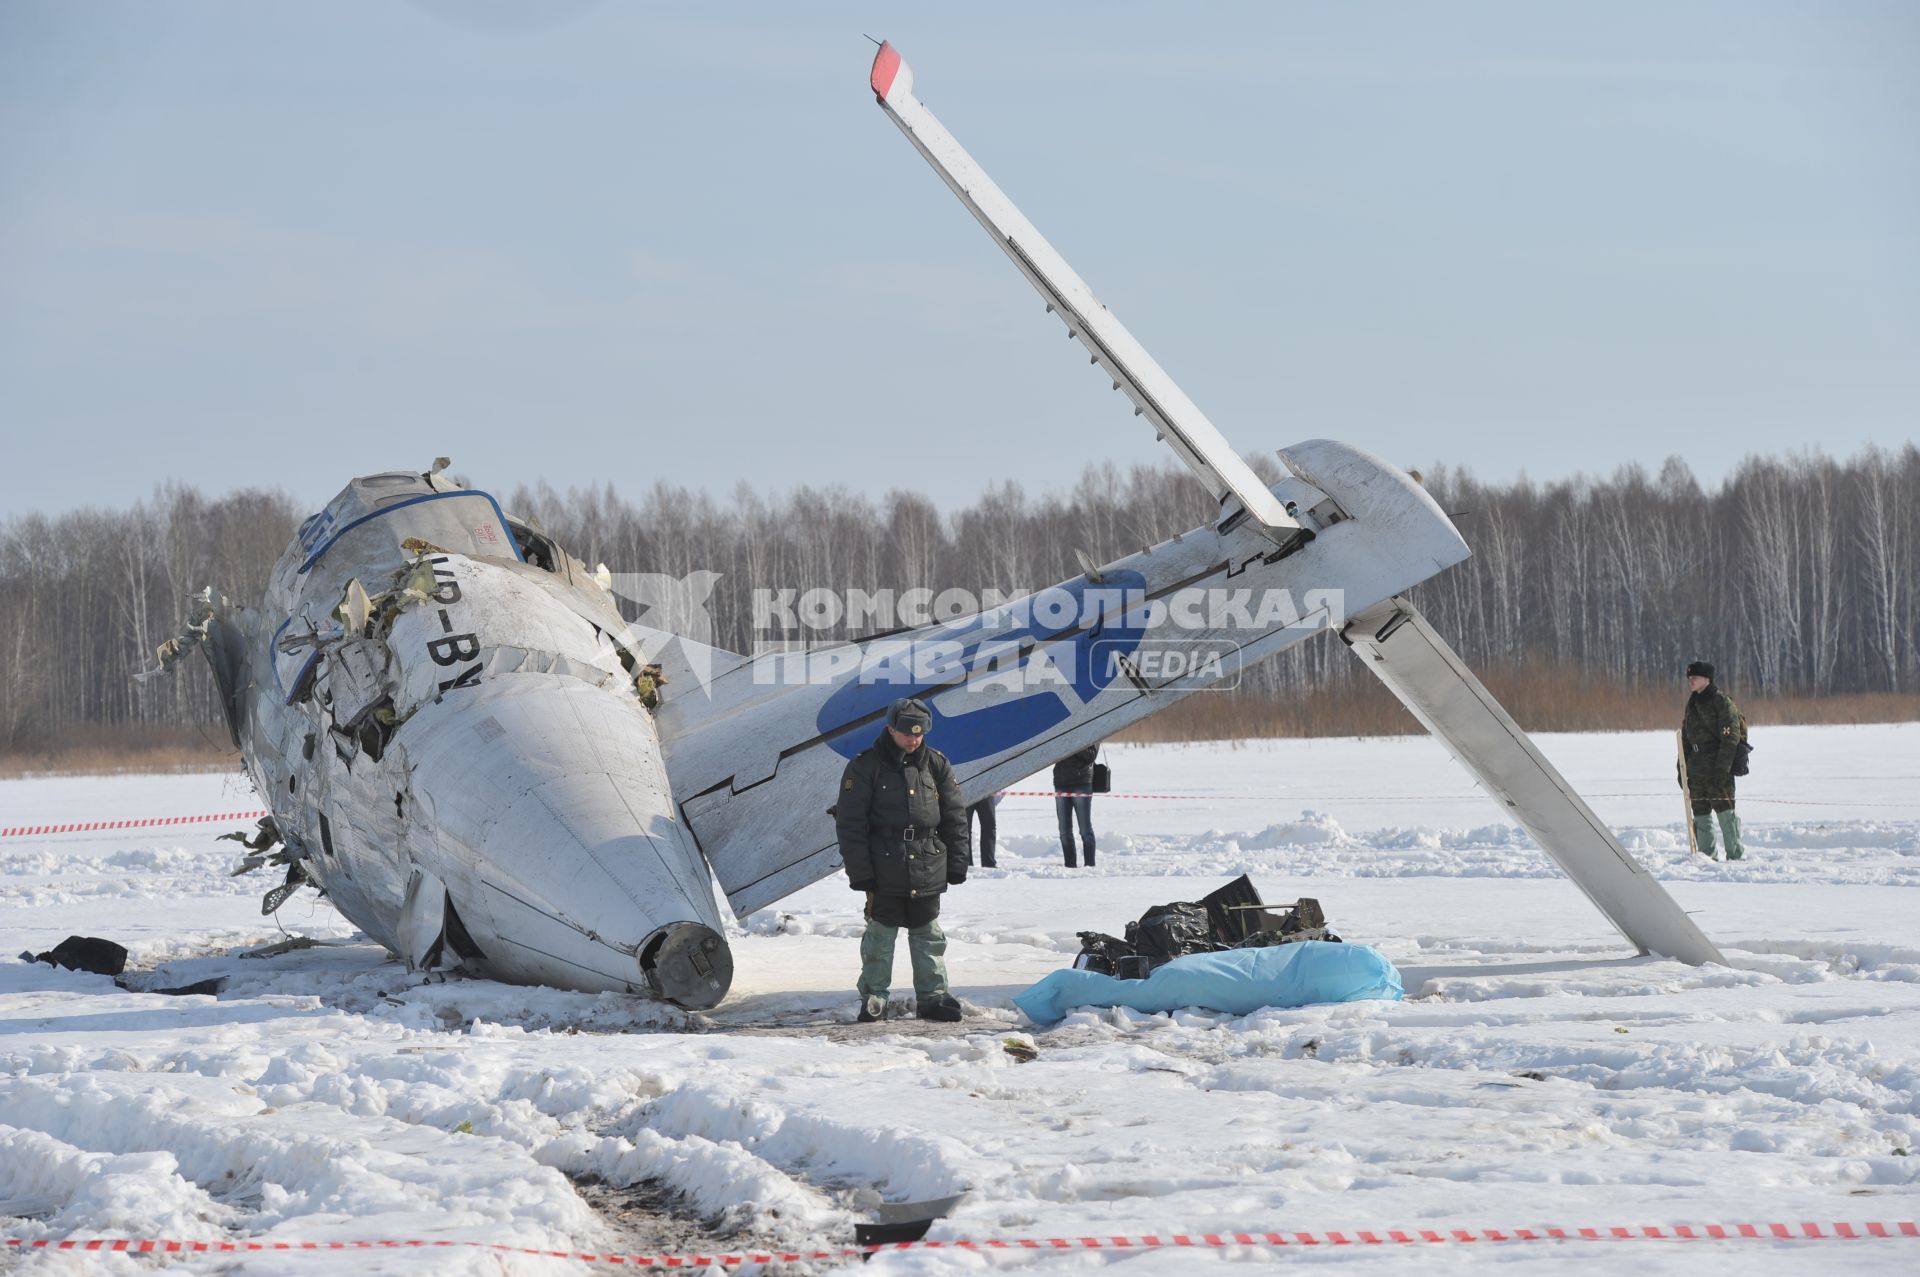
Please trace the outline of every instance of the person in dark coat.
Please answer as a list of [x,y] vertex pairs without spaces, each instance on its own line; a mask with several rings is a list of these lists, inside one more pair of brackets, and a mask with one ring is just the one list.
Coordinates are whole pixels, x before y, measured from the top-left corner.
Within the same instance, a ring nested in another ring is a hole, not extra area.
[[1095,865],[1095,837],[1091,820],[1093,769],[1100,746],[1096,743],[1055,764],[1052,777],[1059,831],[1065,864],[1069,868],[1076,867],[1076,850],[1073,835],[1074,823],[1078,824],[1085,865],[1090,868]]
[[981,867],[996,868],[997,821],[997,807],[1001,800],[1000,794],[992,794],[968,808],[970,822],[977,818],[979,825],[978,849],[979,855],[978,863]]
[[1729,861],[1744,858],[1739,820],[1735,809],[1735,781],[1732,768],[1746,732],[1744,719],[1731,698],[1714,683],[1714,665],[1696,660],[1685,668],[1691,692],[1684,714],[1681,734],[1696,845],[1710,858],[1718,859],[1715,835],[1716,818]]
[[925,742],[933,720],[927,704],[903,697],[891,706],[885,728],[871,746],[854,757],[845,768],[835,814],[841,858],[852,889],[866,893],[866,927],[861,946],[860,1022],[886,1018],[898,931],[906,928],[919,1019],[959,1022],[962,1006],[950,995],[944,963],[945,937],[937,922],[941,896],[949,886],[964,884],[970,857],[968,816],[948,759]]

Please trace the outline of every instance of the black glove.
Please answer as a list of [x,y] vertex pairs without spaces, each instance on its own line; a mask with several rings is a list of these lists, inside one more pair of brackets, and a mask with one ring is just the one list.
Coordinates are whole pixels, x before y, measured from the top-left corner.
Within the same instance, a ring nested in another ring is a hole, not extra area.
[[852,881],[849,884],[852,889],[858,892],[867,893],[872,892],[876,886],[876,881],[871,879]]
[[967,876],[964,869],[956,873],[950,872],[946,880],[948,885],[955,886],[964,884]]

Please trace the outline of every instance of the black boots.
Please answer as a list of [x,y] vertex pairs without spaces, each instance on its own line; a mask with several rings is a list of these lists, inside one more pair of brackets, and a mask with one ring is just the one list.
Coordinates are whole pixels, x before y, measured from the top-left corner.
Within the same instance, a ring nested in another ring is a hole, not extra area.
[[930,1002],[920,1002],[916,1004],[916,1016],[923,1020],[947,1022],[960,1022],[964,1016],[959,1002],[950,995]]
[[[916,1003],[915,1016],[922,1020],[944,1022],[960,1022],[963,1018],[963,1011],[957,1000],[949,995],[940,999]],[[890,1010],[888,1000],[884,997],[875,995],[864,999],[856,1019],[860,1023],[869,1023],[886,1020]]]

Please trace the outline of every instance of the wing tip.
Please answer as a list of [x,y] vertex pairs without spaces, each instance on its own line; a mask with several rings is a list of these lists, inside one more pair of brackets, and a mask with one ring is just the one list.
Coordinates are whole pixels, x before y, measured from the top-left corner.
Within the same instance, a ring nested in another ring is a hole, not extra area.
[[882,42],[875,56],[870,73],[870,84],[877,99],[884,103],[897,82],[903,90],[911,83],[911,72],[906,66],[897,50],[888,42]]

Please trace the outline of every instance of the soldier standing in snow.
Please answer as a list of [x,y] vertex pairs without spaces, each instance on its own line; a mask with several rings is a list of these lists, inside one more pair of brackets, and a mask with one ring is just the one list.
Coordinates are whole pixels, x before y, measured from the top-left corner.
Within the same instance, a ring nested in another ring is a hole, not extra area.
[[918,699],[895,700],[879,738],[847,764],[835,813],[840,850],[851,888],[867,894],[866,926],[861,945],[860,1022],[886,1018],[898,930],[906,927],[919,1019],[959,1022],[963,1008],[950,994],[944,965],[945,937],[937,922],[941,896],[949,886],[964,883],[970,858],[968,815],[947,757],[924,742],[933,722],[930,708]]
[[1685,667],[1691,692],[1684,714],[1681,735],[1696,844],[1706,856],[1717,859],[1715,821],[1724,837],[1728,861],[1743,859],[1739,819],[1735,811],[1735,784],[1733,770],[1739,746],[1746,736],[1744,720],[1731,698],[1714,683],[1714,665],[1696,660]]

